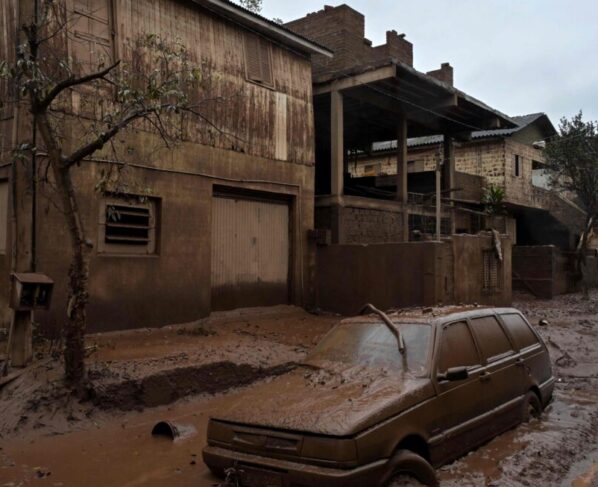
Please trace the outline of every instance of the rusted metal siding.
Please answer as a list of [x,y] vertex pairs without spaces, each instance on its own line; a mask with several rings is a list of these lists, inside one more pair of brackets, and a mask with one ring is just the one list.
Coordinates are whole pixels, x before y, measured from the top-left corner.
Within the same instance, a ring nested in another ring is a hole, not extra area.
[[9,188],[8,180],[4,180],[0,179],[0,255],[6,254],[7,246],[8,222],[8,186]]
[[289,232],[289,206],[283,202],[270,202],[231,197],[213,197],[212,231],[212,309],[230,309],[238,307],[272,305],[288,302],[289,256],[290,247]]
[[[189,94],[191,102],[200,104],[202,113],[211,123],[190,116],[184,122],[182,128],[183,138],[189,142],[238,151],[254,156],[310,165],[314,164],[314,133],[311,68],[310,60],[275,43],[261,38],[260,42],[268,42],[271,65],[271,83],[260,84],[247,79],[244,43],[249,31],[223,19],[192,3],[169,0],[121,0],[115,3],[116,33],[116,49],[126,61],[131,59],[136,69],[145,70],[153,69],[143,57],[129,46],[137,37],[146,33],[155,33],[170,41],[177,39],[188,49],[191,62],[201,67],[201,79]],[[154,129],[148,125],[143,129],[151,133]]]

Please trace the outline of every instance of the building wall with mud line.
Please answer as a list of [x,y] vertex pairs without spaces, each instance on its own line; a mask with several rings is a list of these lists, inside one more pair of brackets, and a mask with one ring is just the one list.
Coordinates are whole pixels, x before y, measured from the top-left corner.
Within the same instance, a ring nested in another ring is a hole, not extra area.
[[[273,81],[268,87],[247,80],[242,47],[246,30],[193,4],[166,0],[153,1],[151,8],[142,0],[116,1],[116,52],[128,59],[136,54],[127,48],[127,42],[146,32],[152,32],[170,39],[174,31],[187,48],[192,62],[201,67],[202,77],[191,97],[198,102],[205,100],[205,116],[211,123],[185,118],[181,126],[182,142],[166,149],[157,131],[149,125],[140,125],[115,140],[115,153],[110,147],[96,153],[73,171],[83,224],[93,248],[90,269],[89,332],[161,325],[195,320],[211,312],[211,224],[213,189],[215,185],[289,199],[291,211],[290,229],[292,253],[289,263],[289,302],[308,306],[313,300],[314,250],[307,236],[314,219],[314,138],[311,71],[309,58],[274,43],[270,46]],[[37,223],[37,270],[50,276],[56,283],[52,310],[35,314],[46,334],[57,334],[65,318],[67,296],[66,281],[70,260],[70,244],[63,217],[58,209],[50,175],[47,183],[39,182],[35,219]],[[145,255],[116,255],[99,250],[102,238],[101,221],[106,198],[116,193],[134,197],[142,196],[155,202],[155,251]],[[100,116],[93,99],[87,99],[83,90],[71,97],[65,107],[64,131],[74,142],[82,136],[81,116]],[[18,249],[30,249],[30,236],[24,233],[18,235]],[[21,138],[30,137],[30,125],[22,123],[19,128]],[[8,279],[8,268],[0,255],[0,273]],[[31,217],[32,209],[25,209],[19,215],[24,223]],[[48,167],[43,155],[38,158],[38,168]],[[0,306],[8,291],[3,285],[0,291]],[[142,61],[137,60],[140,69],[152,69]],[[210,123],[220,130],[209,130]],[[110,176],[120,172],[118,179]]]

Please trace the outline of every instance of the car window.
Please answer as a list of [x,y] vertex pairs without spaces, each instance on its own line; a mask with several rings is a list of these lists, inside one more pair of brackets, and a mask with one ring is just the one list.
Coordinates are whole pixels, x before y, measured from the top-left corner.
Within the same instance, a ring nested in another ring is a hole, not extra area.
[[505,314],[500,316],[514,340],[516,346],[520,349],[522,349],[538,343],[538,339],[528,324],[520,314]]
[[494,316],[487,316],[485,317],[472,319],[471,322],[473,330],[477,338],[482,353],[488,360],[512,350],[512,347],[507,336],[497,320]]
[[444,372],[450,368],[462,366],[472,366],[480,364],[479,354],[468,326],[466,322],[456,322],[445,327],[442,334],[438,367],[438,372]]
[[399,325],[405,345],[405,351],[402,355],[398,348],[397,339],[385,324],[377,322],[351,322],[340,324],[327,334],[305,359],[306,363],[316,365],[326,362],[338,362],[353,366],[380,367],[389,367],[395,370],[409,371],[414,374],[422,374],[425,370],[428,359],[430,339],[432,330],[431,326],[427,324],[409,324],[403,323]]

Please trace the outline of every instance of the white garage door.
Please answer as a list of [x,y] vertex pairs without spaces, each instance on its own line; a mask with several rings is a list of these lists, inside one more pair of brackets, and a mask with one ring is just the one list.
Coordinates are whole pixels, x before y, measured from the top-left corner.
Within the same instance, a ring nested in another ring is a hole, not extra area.
[[219,310],[253,306],[266,306],[287,303],[289,298],[289,205],[283,202],[255,200],[232,196],[214,196],[213,201],[212,228],[212,309]]

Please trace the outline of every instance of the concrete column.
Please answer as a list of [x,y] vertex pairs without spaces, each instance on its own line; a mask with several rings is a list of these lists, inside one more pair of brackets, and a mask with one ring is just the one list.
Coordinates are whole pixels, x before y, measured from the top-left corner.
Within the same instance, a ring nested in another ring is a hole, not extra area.
[[[455,189],[455,155],[453,138],[447,135],[444,135],[443,152],[443,158],[442,175],[443,183],[442,185],[444,190]],[[455,220],[454,211],[450,211],[450,227],[451,234],[455,234]],[[447,191],[444,194],[450,199],[454,198],[454,193]],[[454,206],[451,202],[451,207]]]
[[344,111],[343,96],[339,91],[335,90],[331,92],[331,194],[334,196],[342,196],[344,189],[344,161],[345,157],[344,142]]
[[408,181],[407,126],[407,118],[403,116],[398,120],[397,133],[397,160],[396,199],[402,203],[403,209],[402,213],[403,241],[409,241],[409,225],[407,205],[408,201]]

